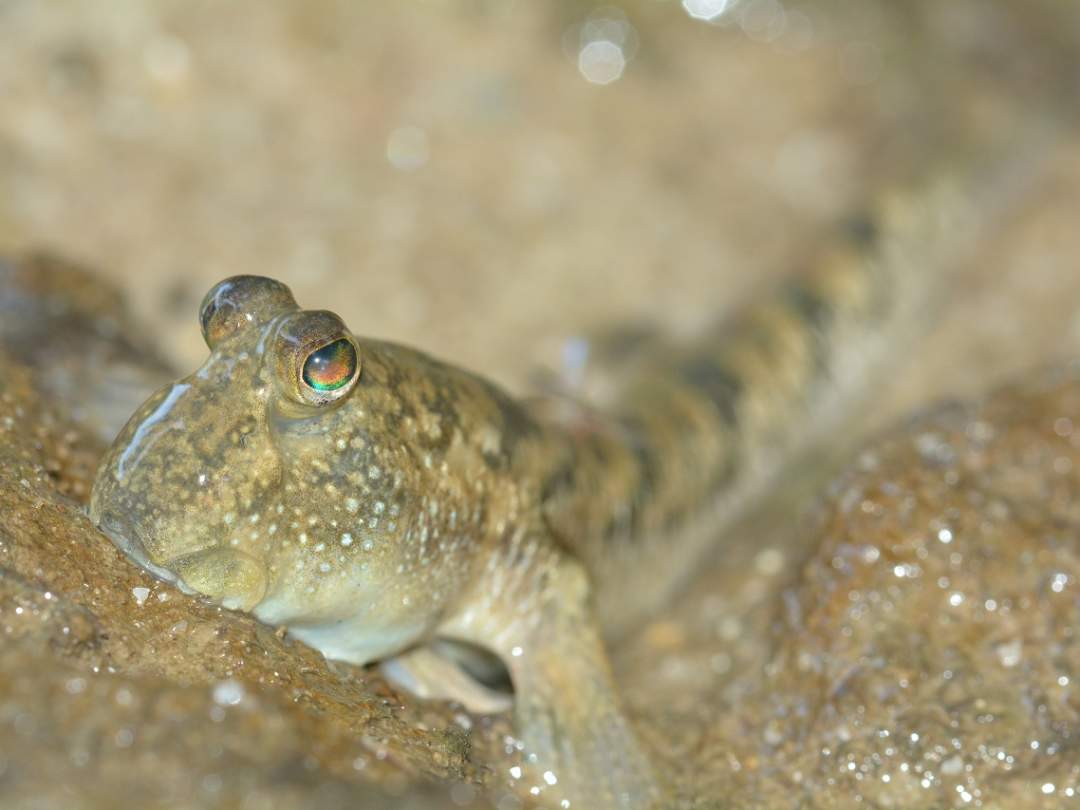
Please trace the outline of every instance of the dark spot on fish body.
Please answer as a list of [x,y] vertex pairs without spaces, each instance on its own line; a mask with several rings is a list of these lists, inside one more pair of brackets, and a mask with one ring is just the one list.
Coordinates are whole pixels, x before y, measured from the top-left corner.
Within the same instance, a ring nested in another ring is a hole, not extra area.
[[805,284],[798,283],[788,286],[784,292],[783,299],[788,308],[798,316],[800,320],[814,330],[821,331],[827,328],[832,319],[833,311],[831,303],[818,291]]
[[565,461],[557,466],[554,471],[544,478],[540,487],[540,502],[545,505],[555,503],[564,497],[576,491],[578,487],[578,478],[575,470],[580,458],[573,458]]
[[650,439],[643,425],[639,423],[630,422],[626,425],[627,445],[635,461],[637,476],[637,489],[631,501],[635,504],[644,504],[656,489],[661,479],[663,465],[662,454]]
[[708,354],[693,354],[676,369],[677,378],[687,386],[704,395],[713,405],[720,415],[725,425],[732,428],[738,423],[738,403],[743,390],[743,383],[741,379],[724,366],[721,358]]
[[[619,441],[627,454],[612,455],[612,438],[608,435],[593,434],[580,440],[578,456],[579,462],[594,467],[600,476],[614,464],[630,462],[633,474],[624,491],[616,499],[601,531],[604,544],[633,542],[643,535],[642,516],[656,498],[662,478],[663,460],[662,454],[650,438],[647,425],[627,416],[620,425]],[[567,486],[579,486],[572,477]]]
[[[457,397],[443,385],[436,385],[432,395],[421,395],[420,400],[424,413],[419,415],[414,411],[411,415],[416,422],[418,430],[415,438],[426,450],[443,454],[447,451],[454,436],[462,428]],[[433,431],[426,429],[433,421],[439,427]]]
[[865,278],[871,289],[871,295],[866,310],[863,314],[866,321],[871,323],[887,314],[893,305],[894,275],[898,269],[887,254],[889,245],[876,218],[867,212],[851,217],[844,229],[848,245],[854,256],[855,266]]
[[[498,453],[491,453],[492,461],[496,461],[500,467],[508,465],[515,456],[519,447],[523,442],[539,438],[541,433],[540,427],[527,412],[525,408],[485,380],[481,380],[484,390],[498,414],[500,426],[500,449]],[[490,454],[485,453],[485,458]]]
[[806,328],[810,340],[816,377],[823,378],[828,376],[831,363],[830,342],[828,338],[828,331],[833,322],[834,310],[831,304],[821,293],[805,283],[796,283],[789,286],[784,292],[782,300]]

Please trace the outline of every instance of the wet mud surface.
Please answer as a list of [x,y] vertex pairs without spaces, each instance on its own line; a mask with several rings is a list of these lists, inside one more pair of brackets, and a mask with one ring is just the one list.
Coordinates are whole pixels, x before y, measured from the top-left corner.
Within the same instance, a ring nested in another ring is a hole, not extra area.
[[796,527],[789,519],[759,518],[725,553],[726,576],[718,573],[623,651],[628,673],[649,660],[662,662],[648,681],[629,678],[634,702],[656,727],[680,729],[684,744],[670,760],[693,796],[728,796],[731,803],[701,801],[690,806],[909,807],[1047,807],[1067,804],[1080,790],[1080,760],[1076,753],[1077,696],[1080,547],[1077,409],[1080,405],[1080,381],[1075,370],[1040,373],[977,404],[944,406],[870,444]]
[[[871,806],[940,806],[966,796],[980,806],[1041,807],[1080,791],[1080,763],[1074,755],[1080,651],[1075,632],[1080,612],[1080,369],[1040,372],[976,404],[944,406],[868,445],[815,506],[751,517],[676,605],[617,650],[616,667],[633,711],[664,770],[678,786],[671,806],[848,806],[855,797]],[[90,524],[81,507],[101,443],[44,402],[29,370],[3,357],[5,386],[0,396],[0,576],[2,783],[8,807],[104,806],[116,795],[139,795],[150,806],[354,806],[369,794],[371,807],[392,806],[410,786],[427,781],[430,806],[468,806],[488,787],[498,796],[515,761],[499,750],[509,725],[397,694],[376,673],[334,663],[241,614],[210,606],[138,571]]]
[[[203,354],[194,312],[206,288],[225,275],[250,271],[282,277],[307,306],[331,306],[359,331],[420,345],[524,393],[537,366],[558,369],[566,338],[630,324],[689,334],[781,273],[790,272],[878,182],[934,155],[940,111],[963,107],[966,122],[1056,115],[1066,105],[1027,106],[1024,89],[1076,74],[1064,38],[1070,12],[1055,5],[960,4],[907,17],[876,3],[839,15],[834,4],[785,5],[781,34],[747,12],[718,27],[690,20],[677,3],[629,4],[620,15],[569,2],[545,9],[460,3],[371,8],[361,21],[348,3],[307,3],[303,12],[245,2],[203,14],[178,4],[86,10],[0,1],[0,247],[12,258],[41,248],[91,264],[101,283],[65,280],[60,296],[0,274],[0,803],[6,808],[115,807],[118,795],[152,808],[517,807],[504,740],[509,723],[398,695],[376,672],[337,665],[244,616],[211,607],[135,570],[82,514],[92,472],[118,414],[173,366],[191,368]],[[643,735],[672,781],[675,807],[1055,807],[1076,803],[1080,601],[1080,378],[1062,365],[1080,349],[1080,238],[1074,225],[1080,150],[1064,136],[1023,205],[984,242],[923,343],[896,347],[895,365],[864,418],[837,442],[862,449],[794,473],[772,501],[729,533],[677,602],[614,652],[616,670]],[[578,58],[600,15],[616,20],[631,58],[621,79],[603,88],[583,79]]]

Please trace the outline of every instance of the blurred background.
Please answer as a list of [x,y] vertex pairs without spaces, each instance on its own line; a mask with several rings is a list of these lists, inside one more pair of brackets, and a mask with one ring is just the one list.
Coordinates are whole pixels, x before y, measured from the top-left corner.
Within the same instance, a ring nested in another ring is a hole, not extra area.
[[[409,342],[525,392],[537,367],[558,368],[567,339],[633,324],[685,335],[732,311],[777,276],[797,271],[879,187],[943,161],[997,130],[1045,126],[1061,132],[1043,174],[1022,205],[980,243],[926,345],[896,347],[894,366],[871,420],[882,423],[942,397],[975,395],[1018,372],[1080,351],[1080,229],[1076,228],[1080,146],[1072,134],[1080,84],[1080,5],[1051,1],[631,0],[610,6],[569,0],[420,0],[390,3],[351,0],[85,3],[0,0],[0,253],[44,248],[85,263],[126,292],[151,343],[184,369],[203,358],[196,308],[210,286],[226,275],[255,272],[284,280],[304,307],[334,309],[359,333]],[[685,669],[700,658],[674,658],[667,693],[656,691],[654,650],[666,637],[662,626],[620,658],[636,710],[647,714],[656,696],[691,700]],[[318,795],[281,778],[294,791],[274,805],[265,791],[243,807],[300,807],[322,794],[325,806],[348,806],[350,790],[333,781]],[[461,786],[455,795],[440,789],[431,807],[470,805],[478,793]],[[709,675],[728,679],[732,660],[721,649]],[[700,600],[683,611],[701,617]]]
[[[687,332],[731,309],[773,275],[798,270],[802,258],[886,178],[906,175],[974,132],[1031,117],[1061,115],[1074,103],[1076,9],[1057,2],[784,2],[780,0],[636,0],[619,5],[501,0],[267,3],[115,2],[94,5],[0,0],[0,248],[44,247],[86,262],[124,287],[154,339],[184,368],[203,357],[195,310],[212,283],[232,273],[263,273],[289,282],[303,306],[335,308],[357,332],[408,341],[521,388],[536,364],[557,365],[565,337],[631,323]],[[955,306],[947,354],[921,364],[920,378],[970,393],[994,374],[1024,366],[1060,347],[1080,344],[1080,326],[1063,307],[1075,300],[1079,274],[1066,270],[1074,236],[1066,201],[1075,189],[1078,154],[1065,150],[1034,221],[1008,224]]]

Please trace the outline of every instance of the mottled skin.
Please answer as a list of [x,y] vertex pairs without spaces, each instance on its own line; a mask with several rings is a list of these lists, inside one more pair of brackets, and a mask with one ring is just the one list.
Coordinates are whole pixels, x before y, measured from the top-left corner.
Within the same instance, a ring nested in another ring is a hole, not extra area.
[[[822,426],[839,419],[884,345],[908,336],[942,269],[973,236],[958,186],[937,176],[928,186],[884,197],[833,247],[736,321],[692,347],[640,346],[612,383],[610,402],[566,409],[525,406],[482,379],[405,347],[351,336],[336,315],[300,310],[283,284],[255,276],[231,278],[211,290],[200,314],[211,356],[196,373],[158,392],[132,417],[101,464],[91,501],[91,516],[133,560],[165,578],[278,626],[335,659],[359,663],[386,660],[442,638],[489,649],[504,662],[513,680],[515,723],[527,757],[522,789],[536,788],[550,806],[641,809],[657,806],[660,784],[621,710],[601,637],[620,633],[662,602],[736,509],[767,482]],[[343,337],[353,342],[359,363],[357,376],[332,396],[307,387],[300,372],[313,351]],[[1007,199],[1015,183],[1008,176],[989,187]]]
[[[335,401],[315,405],[297,394],[299,361],[312,349],[348,333],[335,315],[298,310],[288,290],[267,278],[239,277],[219,284],[207,299],[218,304],[203,324],[212,355],[197,373],[160,391],[131,419],[103,461],[92,495],[91,515],[133,559],[153,572],[279,626],[333,658],[359,663],[383,659],[438,636],[480,644],[506,661],[516,686],[519,727],[539,766],[525,780],[576,806],[647,807],[653,783],[648,764],[619,711],[603,649],[588,613],[586,579],[580,565],[553,543],[540,509],[544,483],[566,444],[490,383],[401,346],[355,338],[361,366],[354,386]],[[605,782],[631,796],[590,799]]]

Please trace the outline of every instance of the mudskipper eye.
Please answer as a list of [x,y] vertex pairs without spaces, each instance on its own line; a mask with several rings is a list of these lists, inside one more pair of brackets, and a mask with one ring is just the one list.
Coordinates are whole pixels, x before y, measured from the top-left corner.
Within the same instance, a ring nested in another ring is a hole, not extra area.
[[313,390],[324,394],[336,392],[348,386],[356,375],[358,363],[356,349],[348,339],[341,338],[314,351],[308,355],[303,365],[302,376],[303,382]]
[[200,307],[199,320],[204,339],[211,351],[222,341],[240,330],[264,323],[279,315],[298,308],[288,287],[272,279],[256,276],[235,276],[218,283],[207,294]]
[[277,367],[277,377],[281,393],[298,404],[306,406],[321,406],[344,399],[354,387],[361,374],[362,359],[357,344],[339,317],[327,311],[303,311],[287,317],[279,324],[274,351]]

